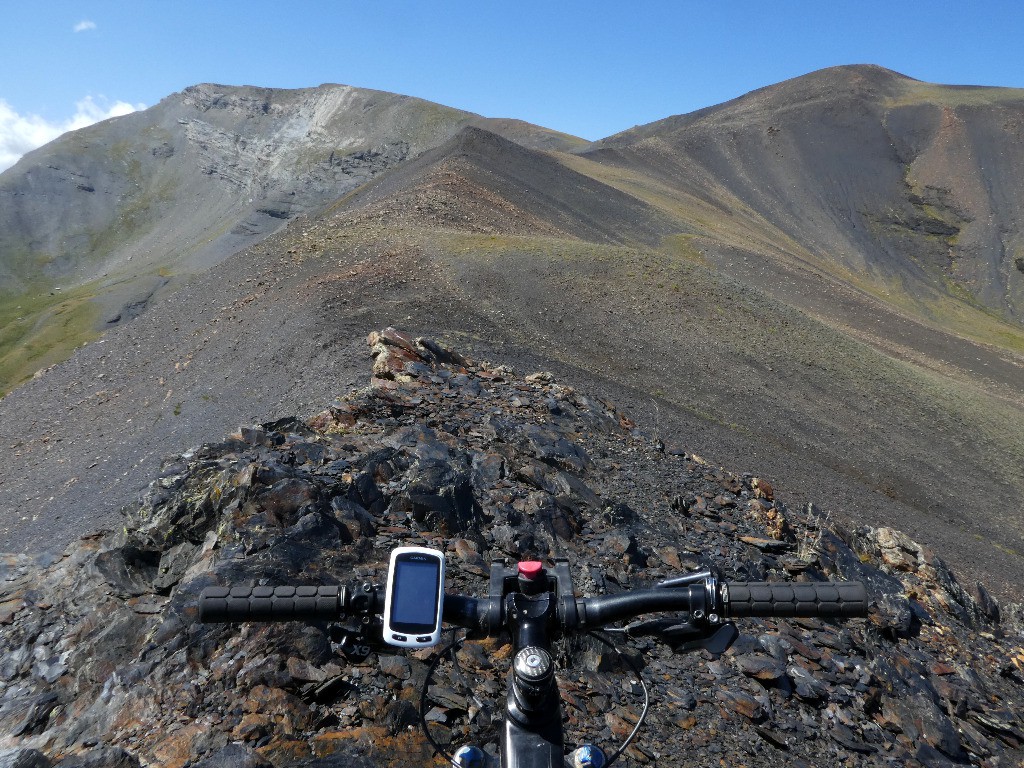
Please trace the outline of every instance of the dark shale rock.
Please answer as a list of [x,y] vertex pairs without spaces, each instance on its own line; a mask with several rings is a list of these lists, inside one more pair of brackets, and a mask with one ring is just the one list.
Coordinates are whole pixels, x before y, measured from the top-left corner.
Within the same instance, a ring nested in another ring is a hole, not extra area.
[[344,543],[350,543],[356,539],[366,536],[371,537],[376,534],[376,523],[372,515],[365,508],[345,497],[337,496],[330,501],[330,509],[344,529],[342,539]]
[[168,591],[179,582],[197,554],[199,546],[188,541],[184,541],[174,546],[162,553],[155,573],[152,578],[152,586],[157,592],[164,593]]
[[[136,757],[122,748],[98,748],[89,750],[80,754],[62,759],[55,764],[55,768],[140,768],[140,763]],[[268,764],[264,763],[254,763],[250,768],[263,768]],[[234,763],[222,762],[218,765],[235,765]]]
[[37,750],[29,749],[12,749],[8,750],[0,750],[0,768],[50,768],[54,764],[46,756]]
[[384,719],[384,724],[390,735],[394,736],[419,724],[419,711],[411,702],[403,700],[396,700],[388,706]]
[[59,697],[53,692],[13,697],[6,697],[0,711],[0,733],[6,733],[16,737],[34,734],[43,730],[47,724],[50,713],[58,706]]
[[726,711],[740,714],[753,722],[759,722],[765,718],[766,714],[762,704],[754,697],[742,691],[725,689],[717,691],[715,696]]
[[1018,603],[1014,603],[1006,606],[1001,609],[1000,614],[1001,626],[1006,632],[1019,638],[1024,639],[1024,604]]
[[383,674],[391,676],[401,680],[408,680],[411,676],[411,668],[408,660],[401,656],[388,655],[378,654],[378,668]]
[[433,459],[422,459],[413,468],[405,490],[391,506],[391,513],[403,511],[424,530],[438,530],[447,536],[451,536],[478,528],[482,518],[482,511],[474,498],[469,471],[455,466],[447,460]]
[[226,746],[209,757],[194,764],[193,768],[273,768],[273,764],[268,761],[252,748],[242,744],[234,743]]
[[557,432],[537,425],[529,425],[522,431],[531,454],[544,462],[570,470],[581,471],[590,465],[590,460],[585,450]]
[[794,664],[787,667],[787,673],[793,684],[795,694],[801,699],[812,702],[827,700],[829,696],[829,688],[826,682],[820,679],[801,665]]
[[95,558],[94,565],[116,595],[123,597],[131,597],[145,594],[153,590],[153,580],[157,577],[161,556],[159,552],[142,550],[130,545],[102,552]]
[[782,751],[787,765],[973,765],[995,768],[1018,764],[1024,752],[1024,612],[1019,605],[998,605],[981,586],[965,591],[938,556],[891,529],[832,530],[814,508],[786,509],[769,481],[716,468],[681,450],[664,451],[611,404],[585,396],[541,373],[522,380],[509,367],[475,363],[436,343],[388,329],[372,336],[374,386],[345,395],[307,424],[291,418],[253,427],[169,461],[144,494],[121,532],[89,535],[65,552],[42,557],[0,555],[0,746],[0,766],[231,766],[293,768],[427,764],[431,749],[416,727],[420,688],[429,683],[428,711],[436,739],[495,746],[503,712],[510,646],[506,640],[468,641],[427,680],[425,654],[357,653],[358,640],[340,643],[361,625],[281,624],[200,625],[196,619],[198,594],[208,585],[347,584],[382,581],[391,548],[405,543],[441,547],[449,554],[449,588],[480,596],[493,560],[567,556],[581,596],[646,586],[687,571],[718,567],[726,580],[860,579],[868,585],[872,617],[840,625],[820,620],[742,619],[740,638],[726,654],[678,653],[648,635],[621,642],[615,653],[594,638],[578,636],[559,643],[560,682],[569,741],[611,747],[612,735],[629,733],[640,712],[639,687],[625,657],[642,666],[653,698],[649,721],[621,764],[675,764],[665,756],[686,755],[695,765],[775,766]]
[[784,665],[772,658],[758,654],[748,654],[736,658],[736,664],[743,673],[758,680],[768,682],[780,680],[786,676],[786,670]]
[[821,537],[821,559],[825,572],[840,579],[861,581],[865,584],[872,602],[871,620],[883,631],[897,637],[910,637],[915,625],[915,616],[903,582],[880,569],[862,561],[859,555],[834,533],[825,530]]
[[479,491],[485,491],[494,487],[505,476],[505,466],[504,459],[499,455],[493,454],[473,453],[471,478],[474,488]]
[[974,601],[987,621],[993,623],[999,623],[1001,618],[999,604],[989,593],[985,586],[981,582],[976,582],[973,594],[970,596]]

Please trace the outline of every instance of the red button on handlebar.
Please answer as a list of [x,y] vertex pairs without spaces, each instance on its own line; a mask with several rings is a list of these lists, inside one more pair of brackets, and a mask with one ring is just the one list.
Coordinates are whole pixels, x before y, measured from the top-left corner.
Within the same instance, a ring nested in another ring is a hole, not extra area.
[[518,572],[520,577],[531,581],[536,579],[543,572],[543,564],[539,561],[523,561],[518,563]]

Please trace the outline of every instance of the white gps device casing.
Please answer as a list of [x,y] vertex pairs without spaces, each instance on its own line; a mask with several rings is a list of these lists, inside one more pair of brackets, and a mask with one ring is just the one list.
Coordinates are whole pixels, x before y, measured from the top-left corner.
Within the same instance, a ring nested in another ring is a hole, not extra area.
[[[445,557],[443,551],[421,547],[399,547],[392,550],[389,563],[385,599],[383,640],[390,645],[409,648],[419,648],[433,646],[440,641],[444,597]],[[438,568],[436,589],[425,590],[426,585],[417,583],[416,564]],[[418,608],[421,616],[392,616],[393,612]],[[432,605],[437,608],[430,617],[425,615],[424,609]],[[407,621],[412,617],[417,621]]]

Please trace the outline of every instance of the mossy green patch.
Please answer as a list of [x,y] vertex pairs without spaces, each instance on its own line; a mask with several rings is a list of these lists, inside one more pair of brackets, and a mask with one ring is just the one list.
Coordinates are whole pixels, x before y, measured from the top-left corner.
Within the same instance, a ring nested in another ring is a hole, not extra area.
[[905,83],[902,94],[886,100],[886,107],[914,106],[922,103],[938,105],[942,107],[987,106],[998,103],[1017,104],[1024,102],[1024,89],[1000,87],[962,86],[953,86],[914,81]]
[[703,266],[709,266],[709,263],[697,245],[697,237],[689,234],[676,234],[664,238],[662,242],[662,249],[671,255],[681,259],[699,264]]
[[999,543],[994,543],[994,545],[997,549],[1006,554],[1016,557],[1020,557],[1020,553],[1013,549],[1005,546]]
[[175,192],[175,183],[169,179],[144,187],[139,160],[133,159],[126,163],[128,170],[127,177],[135,188],[141,190],[122,205],[116,218],[103,228],[89,232],[89,252],[93,259],[102,259],[111,253],[128,244],[135,242],[153,228],[159,219],[161,208],[173,201]]
[[0,396],[5,395],[40,371],[67,358],[75,348],[97,337],[95,329],[99,309],[89,300],[93,297],[87,287],[63,291],[37,290],[32,293],[0,296]]

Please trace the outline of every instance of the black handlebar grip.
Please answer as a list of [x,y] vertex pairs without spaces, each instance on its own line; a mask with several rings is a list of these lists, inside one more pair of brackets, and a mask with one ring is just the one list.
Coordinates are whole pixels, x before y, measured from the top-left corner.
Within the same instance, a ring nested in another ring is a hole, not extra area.
[[231,587],[208,587],[202,591],[199,602],[199,620],[204,623],[258,621],[328,621],[338,619],[343,610],[343,588],[339,586],[254,586],[235,586]]
[[722,585],[722,594],[727,616],[734,617],[754,616],[765,617],[840,617],[845,618],[867,616],[868,602],[865,588],[862,582],[735,582]]

